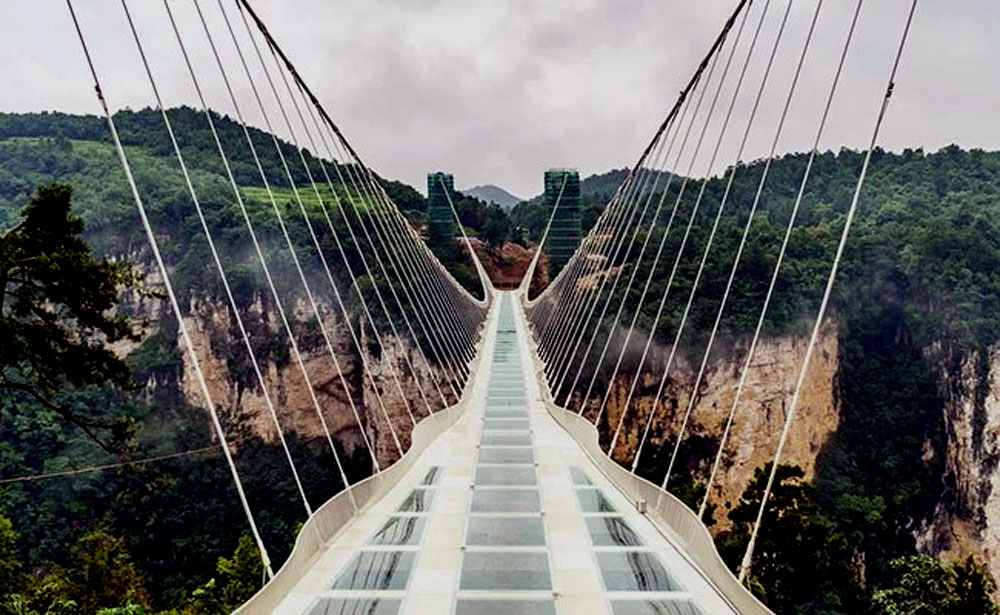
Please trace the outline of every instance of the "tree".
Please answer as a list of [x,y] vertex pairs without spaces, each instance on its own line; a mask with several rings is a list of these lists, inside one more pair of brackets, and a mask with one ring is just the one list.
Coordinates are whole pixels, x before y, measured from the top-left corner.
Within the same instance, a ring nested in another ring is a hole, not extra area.
[[[862,612],[862,593],[852,561],[852,552],[844,536],[837,531],[833,523],[820,514],[816,505],[814,488],[803,481],[804,473],[798,466],[782,464],[778,470],[757,541],[748,586],[777,614],[807,613],[824,614]],[[720,535],[720,550],[731,564],[738,563],[748,542],[772,465],[768,464],[756,470],[754,478],[743,493],[738,503],[728,515],[733,524],[731,531]]]
[[134,604],[143,607],[148,600],[141,577],[133,562],[123,539],[113,536],[101,528],[83,536],[71,550],[71,567],[66,571],[73,585],[72,595],[86,614],[102,609]]
[[260,552],[249,535],[243,534],[240,539],[236,550],[231,558],[219,558],[217,565],[217,571],[224,582],[223,593],[225,601],[232,609],[244,603],[258,591],[262,584],[264,569]]
[[219,557],[216,567],[220,584],[215,577],[192,592],[191,600],[187,610],[195,615],[224,615],[231,612],[251,598],[261,588],[264,570],[260,553],[250,536],[245,534],[240,537],[236,550],[231,558]]
[[972,557],[947,565],[930,556],[923,555],[898,558],[889,563],[893,574],[893,586],[875,592],[872,599],[879,615],[994,615],[999,611],[989,597],[996,587],[983,569]]
[[20,566],[17,556],[17,545],[18,535],[9,519],[0,514],[0,599],[14,589]]
[[123,340],[139,340],[128,316],[114,313],[121,293],[127,289],[139,290],[141,276],[126,262],[95,258],[81,236],[84,226],[82,219],[71,214],[72,189],[63,183],[40,186],[35,196],[23,210],[20,221],[0,236],[0,334],[4,347],[0,369],[0,389],[27,396],[81,429],[110,452],[119,451],[131,434],[131,423],[123,419],[109,421],[102,417],[89,416],[60,404],[58,395],[69,388],[109,384],[127,388],[133,386],[132,374],[127,365],[112,352],[108,345]]

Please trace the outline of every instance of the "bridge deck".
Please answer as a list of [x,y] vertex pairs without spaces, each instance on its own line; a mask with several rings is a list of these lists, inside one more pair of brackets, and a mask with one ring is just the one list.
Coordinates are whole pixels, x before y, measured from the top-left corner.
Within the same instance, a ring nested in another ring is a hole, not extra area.
[[510,294],[503,294],[488,326],[481,369],[490,377],[477,379],[468,412],[428,448],[394,488],[341,531],[275,611],[280,615],[332,615],[336,614],[401,615],[508,613],[530,615],[648,614],[667,615],[720,615],[734,612],[674,544],[651,524],[589,461],[575,441],[548,415],[533,377],[525,323]]

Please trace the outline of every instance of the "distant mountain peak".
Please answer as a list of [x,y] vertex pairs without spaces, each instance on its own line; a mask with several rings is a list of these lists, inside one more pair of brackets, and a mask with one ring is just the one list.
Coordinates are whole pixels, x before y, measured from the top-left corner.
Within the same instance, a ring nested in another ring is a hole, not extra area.
[[493,202],[505,209],[508,210],[525,200],[496,185],[488,184],[474,187],[469,189],[461,190],[462,193],[479,199],[485,202]]

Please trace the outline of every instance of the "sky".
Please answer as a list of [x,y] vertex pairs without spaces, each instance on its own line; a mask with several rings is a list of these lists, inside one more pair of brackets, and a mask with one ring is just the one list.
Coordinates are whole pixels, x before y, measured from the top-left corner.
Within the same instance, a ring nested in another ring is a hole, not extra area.
[[[356,149],[382,176],[401,179],[424,191],[427,171],[444,170],[454,174],[459,188],[492,182],[524,198],[542,192],[542,173],[548,167],[575,167],[584,175],[633,165],[737,2],[725,0],[251,0],[255,8]],[[961,146],[1000,149],[1000,80],[997,71],[1000,49],[1000,3],[993,0],[921,0],[879,144],[886,148]],[[701,151],[668,164],[693,173],[715,172],[738,159],[755,159],[768,154],[817,0],[771,0],[755,0],[741,38],[729,37],[736,50]],[[0,2],[1,111],[55,110],[82,113],[100,112],[64,0]],[[866,0],[821,144],[823,148],[864,147],[870,138],[910,0]],[[811,147],[852,14],[855,0],[825,0],[776,152],[801,151]],[[74,0],[109,101],[114,108],[149,106],[153,100],[118,0]],[[196,101],[161,1],[128,0],[168,106]],[[211,71],[211,55],[190,0],[170,0],[211,106],[231,114],[223,86]],[[751,129],[745,129],[787,1],[793,5]],[[741,89],[734,86],[759,16],[763,15],[761,33]],[[199,0],[214,32],[221,32],[217,0]],[[724,47],[714,80],[706,80],[706,106],[712,98],[728,51]],[[737,100],[726,132],[721,128],[729,100]],[[253,96],[247,84],[234,85],[240,101]],[[724,133],[718,155],[712,160],[716,135]],[[263,120],[248,113],[248,122],[261,126]]]

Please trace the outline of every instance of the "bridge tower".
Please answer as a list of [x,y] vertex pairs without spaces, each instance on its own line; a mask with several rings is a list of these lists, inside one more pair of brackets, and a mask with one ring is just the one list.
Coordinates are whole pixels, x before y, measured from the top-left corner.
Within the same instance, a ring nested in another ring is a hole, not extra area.
[[578,171],[574,169],[549,169],[544,176],[544,200],[547,211],[551,216],[554,206],[556,208],[547,239],[547,248],[550,279],[555,277],[570,258],[580,243],[581,233],[580,202],[580,184]]
[[427,202],[428,212],[428,237],[437,240],[449,241],[454,238],[453,214],[449,200],[449,196],[454,198],[454,178],[452,174],[438,171],[427,175],[428,198]]

